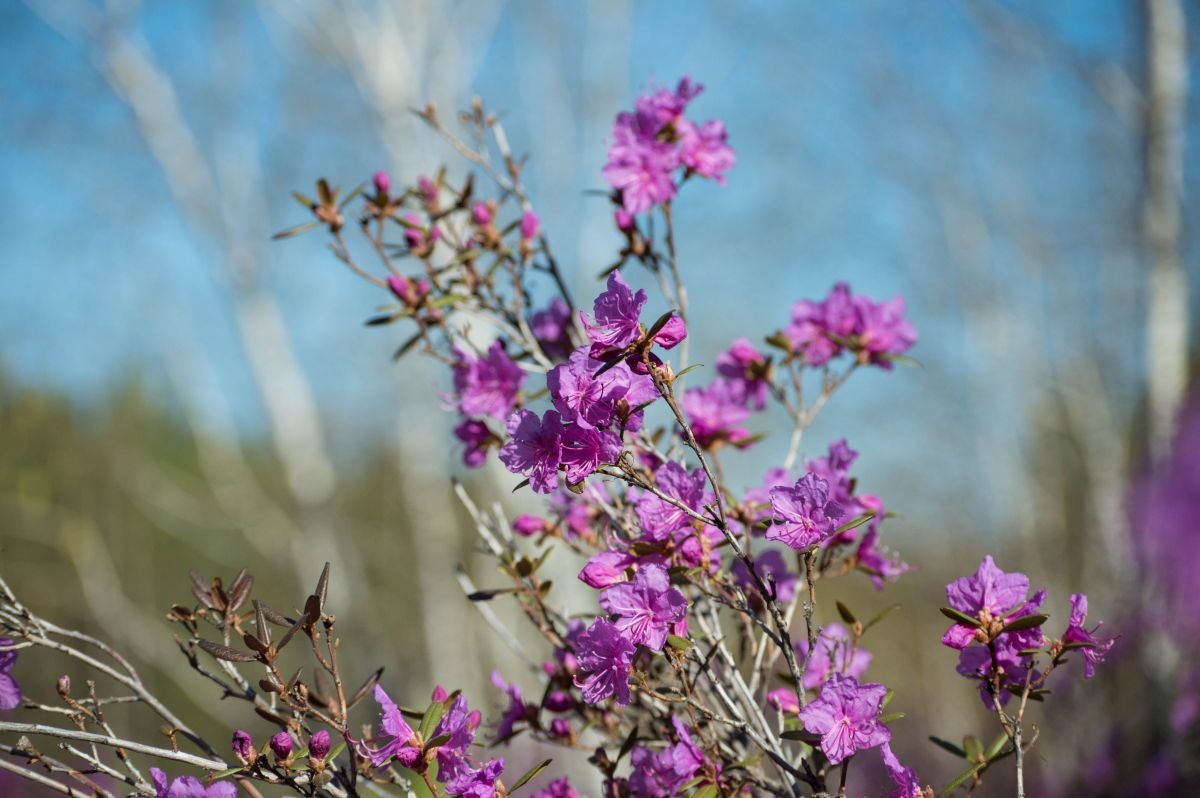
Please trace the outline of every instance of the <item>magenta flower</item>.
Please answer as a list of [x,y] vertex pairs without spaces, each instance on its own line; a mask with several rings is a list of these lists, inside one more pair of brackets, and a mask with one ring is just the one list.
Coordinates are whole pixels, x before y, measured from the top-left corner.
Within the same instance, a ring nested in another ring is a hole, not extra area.
[[463,798],[492,798],[496,795],[495,784],[502,774],[505,762],[501,759],[492,759],[477,769],[463,768],[457,771],[452,779],[443,779],[439,769],[439,780],[444,782],[446,795]]
[[688,602],[681,592],[671,586],[666,569],[660,565],[645,564],[639,567],[632,582],[612,585],[602,592],[599,603],[606,612],[616,615],[615,627],[633,642],[661,652],[671,628],[683,621],[686,615]]
[[516,724],[525,720],[530,716],[531,710],[536,718],[536,707],[531,707],[525,702],[520,686],[514,683],[506,683],[497,670],[491,673],[491,683],[498,689],[502,690],[506,695],[508,702],[497,724],[494,738],[496,742],[505,741],[512,736]]
[[609,149],[606,164],[603,169],[604,177],[612,187],[620,193],[624,210],[630,214],[645,213],[655,205],[672,199],[677,191],[674,175],[680,164],[680,154],[675,144],[657,139],[660,126],[643,114],[620,113],[612,126],[613,142]]
[[680,155],[682,163],[692,172],[706,178],[714,179],[721,184],[725,183],[724,173],[734,165],[736,158],[734,151],[728,146],[726,129],[722,120],[711,120],[699,126],[682,119],[677,126],[680,138]]
[[421,256],[428,253],[430,245],[440,238],[440,230],[436,227],[426,228],[420,216],[410,212],[404,216],[405,225],[403,234],[406,244],[414,255]]
[[772,467],[765,472],[761,487],[749,488],[744,495],[744,503],[750,505],[756,516],[756,520],[764,520],[770,517],[769,507],[771,500],[770,491],[777,487],[790,487],[795,483],[785,468],[778,467]]
[[878,526],[873,519],[867,532],[862,539],[856,554],[858,568],[867,572],[876,588],[882,590],[885,582],[894,582],[903,574],[912,569],[909,565],[900,560],[898,556],[878,547]]
[[638,558],[628,553],[609,549],[593,554],[578,575],[579,580],[596,589],[602,589],[627,580],[626,570],[638,562]]
[[0,636],[0,710],[12,710],[21,704],[22,696],[19,685],[11,674],[16,662],[18,654],[14,649],[2,650],[6,647],[11,647],[16,644],[12,639]]
[[903,354],[917,341],[917,331],[905,318],[905,301],[901,296],[880,304],[859,295],[853,299],[857,317],[856,333],[858,345],[862,347],[864,357],[869,362],[887,369],[891,369],[891,360],[886,356]]
[[618,705],[628,705],[631,699],[628,683],[632,657],[636,649],[633,643],[619,631],[615,625],[603,618],[598,618],[576,641],[576,656],[579,672],[575,677],[575,685],[581,689],[584,701],[589,704],[596,704],[612,696]]
[[481,467],[486,460],[488,447],[497,440],[485,422],[472,419],[465,419],[453,428],[453,433],[458,440],[465,444],[463,455],[463,461],[466,466],[473,468]]
[[427,279],[411,280],[402,275],[393,274],[388,277],[387,282],[388,287],[394,296],[410,308],[417,307],[430,292],[430,284]]
[[925,795],[914,769],[902,766],[890,747],[890,743],[885,742],[880,749],[884,765],[889,777],[896,786],[894,790],[888,793],[886,798],[921,798]]
[[792,306],[792,324],[783,331],[795,349],[803,354],[806,363],[813,366],[822,366],[843,351],[843,345],[832,338],[847,339],[854,332],[857,321],[849,286],[844,281],[835,284],[829,296],[819,303],[801,299]]
[[594,300],[593,319],[590,323],[582,312],[581,317],[591,343],[591,353],[593,357],[602,357],[613,350],[622,350],[641,336],[640,313],[647,300],[646,292],[640,288],[635,294],[618,270],[609,275],[606,289]]
[[[656,542],[664,541],[671,533],[690,526],[693,518],[683,510],[647,491],[640,496],[636,504],[638,518],[647,539]],[[655,475],[658,490],[687,507],[699,512],[705,500],[706,479],[702,470],[697,469],[689,473],[683,466],[672,460],[659,467]]]
[[547,531],[551,528],[544,518],[529,514],[522,514],[513,519],[511,526],[515,533],[524,537],[530,537]]
[[678,794],[683,785],[690,782],[699,772],[706,762],[704,754],[694,743],[686,727],[676,718],[671,718],[679,741],[657,752],[647,747],[638,745],[631,752],[630,761],[633,769],[629,779],[630,794],[639,798],[667,798]]
[[[1028,577],[1021,573],[1005,573],[996,566],[989,554],[982,561],[974,576],[957,578],[946,587],[947,600],[950,607],[979,621],[985,627],[1000,619],[1006,620],[1030,614],[1041,602],[1044,597],[1044,591],[1040,591],[1033,602],[1026,602],[1029,585]],[[941,639],[944,645],[961,650],[977,639],[975,627],[960,623],[950,627]]]
[[552,400],[563,420],[576,422],[584,427],[602,428],[612,423],[618,401],[625,397],[629,389],[632,376],[623,363],[594,376],[605,364],[590,356],[588,348],[582,347],[572,353],[568,363],[555,366],[547,375],[547,386]]
[[276,758],[280,760],[289,760],[293,751],[293,742],[289,732],[285,731],[279,732],[270,738],[269,745]]
[[766,539],[782,541],[797,551],[821,542],[832,534],[843,514],[842,508],[829,500],[829,487],[827,482],[813,473],[807,473],[796,482],[794,486],[773,488],[770,492],[774,523],[766,531]]
[[581,482],[601,465],[615,463],[620,457],[622,450],[622,440],[611,432],[586,428],[577,424],[563,426],[561,437],[561,464],[564,468],[567,482],[573,486]]
[[[846,627],[836,622],[825,625],[816,638],[814,650],[803,675],[802,684],[805,689],[814,689],[836,675],[850,676],[856,679],[861,678],[872,661],[873,656],[869,651],[853,645],[852,637]],[[806,640],[800,640],[795,646],[799,661],[803,661],[807,654],[808,646]]]
[[716,370],[723,379],[728,382],[732,393],[743,406],[755,410],[762,410],[765,406],[769,388],[766,378],[767,358],[745,338],[740,338],[733,341],[729,349],[716,357]]
[[235,730],[232,739],[231,747],[237,758],[244,764],[248,765],[253,762],[256,757],[256,753],[251,735],[247,732],[243,730]]
[[[762,550],[754,556],[754,570],[768,587],[774,582],[776,600],[785,604],[791,601],[795,594],[796,586],[799,578],[797,574],[790,572],[781,553],[776,548]],[[749,570],[739,558],[731,564],[730,572],[738,586],[747,593],[757,594],[758,590]]]
[[380,170],[373,175],[373,184],[378,196],[385,196],[388,194],[390,187],[390,177],[386,171]]
[[533,794],[531,798],[580,798],[580,794],[571,786],[567,778],[563,777],[552,782],[543,790]]
[[1095,665],[1104,661],[1105,656],[1115,643],[1116,637],[1097,637],[1094,633],[1102,623],[1097,623],[1090,631],[1084,626],[1088,610],[1088,601],[1086,595],[1079,593],[1070,595],[1071,612],[1068,627],[1061,640],[1066,644],[1084,644],[1081,649],[1084,659],[1085,678],[1093,678]]
[[351,740],[357,753],[371,762],[374,766],[379,767],[388,762],[393,756],[402,766],[410,768],[416,764],[421,755],[420,749],[414,745],[414,732],[405,721],[398,707],[390,698],[378,683],[374,689],[374,699],[380,706],[380,726],[378,731],[380,746],[374,749],[367,746],[364,740]]
[[857,503],[853,496],[852,481],[849,472],[850,467],[858,457],[857,452],[849,447],[845,439],[841,439],[830,444],[827,456],[814,458],[807,461],[805,466],[807,471],[815,474],[829,484],[829,499],[843,508],[851,508]]
[[690,388],[685,391],[681,405],[698,443],[707,448],[719,441],[727,441],[735,444],[748,438],[748,430],[738,425],[750,415],[739,392],[730,382],[719,379],[702,388]]
[[860,751],[879,746],[890,741],[890,729],[878,720],[887,688],[878,682],[860,685],[854,677],[835,675],[824,686],[819,697],[800,710],[800,718],[807,732],[821,735],[820,748],[832,764],[837,764]]
[[557,411],[548,410],[540,420],[532,411],[522,409],[515,412],[508,420],[507,429],[511,439],[500,448],[499,458],[510,472],[527,476],[533,491],[544,494],[552,493],[558,485],[557,474],[563,451],[562,440],[562,426]]
[[561,297],[555,297],[546,308],[532,314],[530,322],[531,329],[545,353],[552,357],[565,357],[570,350],[569,332],[571,319],[569,307]]
[[456,347],[457,361],[454,366],[454,386],[458,401],[458,409],[464,416],[488,416],[503,421],[513,409],[519,389],[526,377],[525,372],[507,356],[503,342],[494,341],[483,358],[473,357]]
[[151,779],[154,785],[156,798],[236,798],[237,789],[234,783],[225,781],[210,783],[207,788],[200,780],[190,776],[183,776],[177,777],[168,784],[168,776],[160,769],[153,766],[150,770]]
[[492,221],[492,211],[486,203],[482,202],[476,202],[471,209],[472,220],[479,226],[488,226]]

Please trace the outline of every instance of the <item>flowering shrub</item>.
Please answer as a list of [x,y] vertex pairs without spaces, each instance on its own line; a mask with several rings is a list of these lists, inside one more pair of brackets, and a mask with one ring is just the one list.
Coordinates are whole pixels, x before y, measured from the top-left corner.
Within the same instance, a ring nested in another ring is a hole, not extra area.
[[[877,302],[839,282],[821,301],[799,300],[775,329],[756,330],[763,346],[741,337],[715,356],[708,383],[687,388],[689,308],[675,243],[672,207],[688,184],[724,181],[736,160],[720,120],[697,123],[686,115],[703,87],[685,78],[675,88],[653,91],[615,119],[604,173],[623,246],[589,308],[575,305],[498,121],[478,103],[462,117],[470,135],[453,143],[491,181],[451,181],[446,170],[399,187],[383,171],[344,198],[322,179],[315,199],[297,195],[316,219],[278,237],[323,227],[339,260],[391,298],[370,324],[409,327],[397,357],[420,352],[445,364],[450,391],[444,397],[465,466],[476,469],[495,457],[519,487],[544,497],[543,512],[509,520],[467,509],[507,583],[468,595],[472,602],[511,597],[546,644],[536,696],[494,675],[507,706],[490,724],[463,694],[438,687],[423,711],[396,702],[376,674],[351,680],[338,664],[335,618],[326,611],[328,566],[296,618],[251,598],[253,579],[243,571],[229,584],[192,575],[195,604],[171,607],[189,664],[227,696],[240,698],[277,731],[261,745],[239,728],[225,752],[206,743],[150,694],[130,666],[98,641],[62,643],[65,632],[28,612],[9,591],[0,605],[0,708],[21,703],[12,673],[18,648],[92,646],[118,663],[107,671],[168,724],[174,745],[167,749],[120,740],[106,722],[94,688],[82,699],[61,683],[57,693],[78,729],[44,729],[3,721],[0,729],[61,736],[116,748],[118,763],[76,750],[100,773],[153,796],[231,796],[236,782],[278,785],[303,795],[413,794],[419,781],[433,795],[484,797],[513,795],[548,767],[555,779],[526,788],[539,798],[590,794],[546,762],[521,776],[484,742],[507,745],[521,737],[588,752],[603,796],[843,795],[854,759],[879,756],[898,797],[920,798],[934,791],[892,753],[891,691],[864,674],[880,657],[866,648],[867,635],[894,607],[864,621],[840,602],[835,623],[816,599],[824,579],[868,579],[880,591],[910,568],[881,542],[889,513],[851,474],[858,454],[842,439],[821,456],[800,460],[801,437],[830,399],[861,369],[891,370],[918,340],[901,298]],[[975,684],[1001,729],[992,746],[940,744],[965,760],[966,769],[945,788],[974,787],[997,762],[1013,757],[1021,795],[1029,703],[1045,700],[1049,676],[1078,650],[1089,678],[1115,641],[1086,626],[1087,599],[1071,595],[1068,625],[1057,639],[1046,635],[1045,590],[1031,596],[1025,575],[1001,571],[989,555],[974,574],[948,584],[944,644],[959,652],[958,673]],[[793,425],[785,457],[750,489],[740,490],[720,459],[727,449],[759,445],[755,416],[774,403]],[[579,579],[595,591],[595,600],[571,612],[557,607],[542,565],[556,547],[580,555]],[[317,672],[312,681],[280,671],[279,652],[292,644],[308,648]],[[144,775],[128,761],[132,752],[205,772]],[[356,260],[344,238],[357,225],[379,262],[378,274]],[[632,287],[627,276],[640,271],[659,283],[661,298]],[[374,724],[350,714],[370,697],[379,709]],[[453,136],[431,106],[421,116],[440,133]],[[31,745],[16,754],[47,762]]]

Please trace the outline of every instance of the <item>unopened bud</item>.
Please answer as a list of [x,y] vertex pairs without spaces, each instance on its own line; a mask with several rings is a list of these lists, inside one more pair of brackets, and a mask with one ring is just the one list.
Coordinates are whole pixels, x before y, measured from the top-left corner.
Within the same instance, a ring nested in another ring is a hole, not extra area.
[[331,747],[331,741],[329,731],[322,729],[311,736],[309,743],[309,754],[310,758],[320,761],[325,759],[329,754]]
[[251,766],[257,758],[257,752],[254,747],[252,738],[250,734],[243,730],[235,730],[232,740],[232,749],[240,762],[247,767]]
[[63,674],[58,677],[56,684],[56,689],[58,694],[65,699],[69,697],[71,689],[71,680],[69,675]]
[[382,196],[386,196],[390,188],[390,178],[387,172],[382,170],[376,172],[373,177],[373,181],[375,189],[378,195]]
[[286,730],[278,733],[270,739],[270,748],[278,760],[285,761],[290,759],[293,749],[293,743],[290,735]]

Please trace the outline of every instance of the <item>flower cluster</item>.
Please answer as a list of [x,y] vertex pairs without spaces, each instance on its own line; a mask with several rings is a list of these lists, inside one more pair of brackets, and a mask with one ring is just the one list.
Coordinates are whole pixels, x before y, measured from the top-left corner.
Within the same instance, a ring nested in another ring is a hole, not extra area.
[[791,323],[781,331],[782,339],[811,366],[824,366],[848,350],[859,364],[873,364],[889,370],[893,360],[907,351],[917,341],[917,332],[905,317],[905,300],[899,297],[880,303],[860,295],[853,295],[848,284],[839,281],[825,299],[819,302],[801,300],[793,305]]
[[725,124],[717,119],[698,125],[684,116],[690,102],[703,91],[703,87],[686,77],[680,80],[675,90],[660,89],[637,99],[634,111],[619,113],[612,127],[612,141],[604,171],[605,178],[618,194],[621,207],[618,218],[619,227],[628,225],[630,216],[648,211],[654,206],[673,200],[683,181],[694,174],[724,182],[724,175],[735,163],[734,151],[728,146]]

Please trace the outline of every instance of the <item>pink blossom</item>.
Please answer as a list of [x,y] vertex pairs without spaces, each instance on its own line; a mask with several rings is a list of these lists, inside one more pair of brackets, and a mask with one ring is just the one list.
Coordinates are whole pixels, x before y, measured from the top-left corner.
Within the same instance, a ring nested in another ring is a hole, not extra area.
[[824,686],[819,697],[800,710],[800,718],[807,731],[821,735],[820,748],[832,764],[837,764],[860,751],[879,746],[890,741],[890,730],[878,720],[887,689],[883,684],[873,683],[860,685],[854,677],[834,675]]

